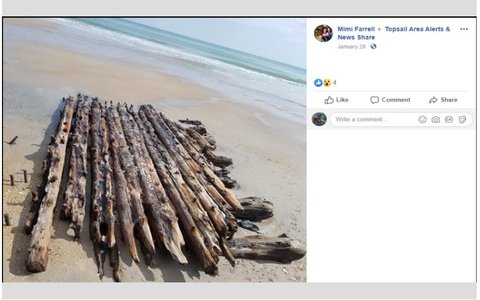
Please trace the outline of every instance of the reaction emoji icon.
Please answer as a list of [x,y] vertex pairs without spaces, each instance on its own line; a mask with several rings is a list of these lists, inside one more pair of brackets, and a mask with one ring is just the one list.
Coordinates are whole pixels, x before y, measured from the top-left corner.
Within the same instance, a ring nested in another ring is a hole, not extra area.
[[330,79],[324,79],[323,82],[324,86],[327,87],[331,86],[332,83]]
[[320,79],[315,79],[314,81],[314,85],[317,87],[321,87],[323,85],[323,81]]

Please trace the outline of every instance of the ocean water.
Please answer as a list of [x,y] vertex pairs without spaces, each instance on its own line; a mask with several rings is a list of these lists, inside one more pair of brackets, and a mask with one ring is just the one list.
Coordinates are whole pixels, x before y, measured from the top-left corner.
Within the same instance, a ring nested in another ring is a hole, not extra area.
[[[49,20],[59,25],[57,29],[52,29],[51,34],[38,36],[33,32],[21,33],[28,38],[63,47],[69,50],[147,64],[174,75],[180,76],[193,83],[218,91],[229,99],[255,106],[297,122],[304,123],[306,103],[305,81],[306,73],[305,69],[250,54],[156,28],[119,18],[56,18]],[[298,53],[304,57],[306,53]]]

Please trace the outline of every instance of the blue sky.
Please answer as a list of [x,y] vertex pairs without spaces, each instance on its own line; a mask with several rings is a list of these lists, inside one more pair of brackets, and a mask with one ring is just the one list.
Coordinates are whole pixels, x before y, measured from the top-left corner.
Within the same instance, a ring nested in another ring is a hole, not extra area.
[[306,63],[306,36],[305,34],[306,20],[303,18],[195,18],[136,18],[130,20],[176,33],[206,41],[223,46],[257,55],[304,68]]

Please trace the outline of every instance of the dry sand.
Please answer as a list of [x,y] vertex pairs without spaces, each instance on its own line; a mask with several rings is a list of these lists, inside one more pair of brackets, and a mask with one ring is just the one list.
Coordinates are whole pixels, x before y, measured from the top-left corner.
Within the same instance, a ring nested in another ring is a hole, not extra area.
[[[3,143],[3,210],[11,216],[12,226],[3,226],[3,277],[5,281],[87,281],[98,282],[92,246],[88,236],[88,226],[83,230],[81,243],[74,242],[67,233],[68,225],[56,217],[49,264],[46,272],[30,275],[25,268],[26,251],[29,239],[22,230],[23,219],[29,207],[30,199],[29,192],[34,182],[24,183],[21,169],[28,170],[30,178],[37,179],[41,164],[46,155],[46,144],[54,129],[52,125],[58,117],[58,108],[61,97],[81,92],[104,99],[137,104],[151,103],[171,119],[188,118],[201,120],[217,141],[219,153],[233,158],[234,166],[231,175],[241,186],[233,191],[238,197],[253,196],[264,196],[274,203],[274,217],[259,224],[262,231],[269,235],[287,234],[305,244],[306,231],[305,156],[305,129],[303,125],[280,118],[273,114],[242,104],[237,103],[214,91],[197,86],[179,77],[175,77],[148,66],[98,58],[36,44],[15,44],[6,48],[4,65],[3,142],[8,141],[15,135],[20,136],[14,146]],[[231,267],[223,257],[219,264],[219,275],[214,277],[204,274],[194,260],[187,266],[179,266],[164,252],[155,257],[154,266],[149,268],[142,261],[138,266],[130,259],[121,242],[122,281],[306,281],[305,258],[290,264],[238,260],[236,268]],[[23,26],[42,26],[41,20],[9,20]],[[15,174],[17,182],[13,188],[9,184],[9,174]],[[107,266],[104,281],[112,281],[110,270]],[[254,234],[241,229],[236,236]]]

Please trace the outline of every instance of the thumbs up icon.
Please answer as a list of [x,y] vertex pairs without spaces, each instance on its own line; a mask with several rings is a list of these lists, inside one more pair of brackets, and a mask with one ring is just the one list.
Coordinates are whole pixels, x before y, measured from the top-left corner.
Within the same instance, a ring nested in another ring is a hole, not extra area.
[[334,100],[330,95],[326,100],[325,98],[325,104],[333,104]]

